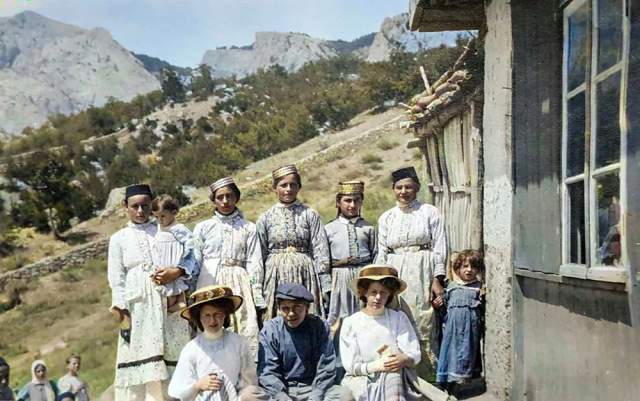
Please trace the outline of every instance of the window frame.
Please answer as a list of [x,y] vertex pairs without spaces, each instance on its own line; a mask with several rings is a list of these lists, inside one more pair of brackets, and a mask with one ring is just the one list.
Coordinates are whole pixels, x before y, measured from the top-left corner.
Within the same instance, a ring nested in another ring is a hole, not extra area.
[[[562,216],[562,259],[559,271],[560,275],[576,278],[612,282],[627,282],[629,267],[625,213],[627,209],[626,174],[627,125],[626,120],[626,104],[630,42],[629,0],[622,0],[622,36],[621,59],[615,64],[600,72],[598,70],[598,4],[599,0],[574,0],[566,3],[563,10],[562,111],[562,165],[561,194]],[[622,253],[621,266],[610,266],[594,263],[597,259],[598,240],[597,227],[597,201],[595,191],[597,179],[613,172],[617,172],[619,177],[620,217],[621,247]],[[619,117],[620,135],[620,153],[618,161],[595,169],[596,159],[598,84],[617,73],[620,74]],[[585,120],[584,141],[585,145],[584,166],[582,173],[567,177],[568,118],[567,101],[583,92],[585,97]],[[569,19],[585,4],[588,11],[586,45],[587,62],[585,66],[585,81],[581,84],[569,91],[568,63],[569,59]],[[570,262],[571,211],[567,185],[578,182],[583,182],[584,194],[585,255],[586,259],[584,265]]]

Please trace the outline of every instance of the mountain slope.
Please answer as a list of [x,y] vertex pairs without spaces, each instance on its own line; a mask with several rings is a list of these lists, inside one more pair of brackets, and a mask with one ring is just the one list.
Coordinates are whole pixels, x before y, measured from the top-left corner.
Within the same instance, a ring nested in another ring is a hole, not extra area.
[[0,18],[0,130],[12,134],[18,133],[23,127],[42,124],[50,114],[59,113],[67,114],[80,111],[92,105],[101,106],[111,97],[128,101],[138,94],[149,92],[160,88],[158,80],[145,70],[138,60],[112,38],[108,31],[100,28],[86,30],[52,20],[30,11],[26,11],[11,17]]

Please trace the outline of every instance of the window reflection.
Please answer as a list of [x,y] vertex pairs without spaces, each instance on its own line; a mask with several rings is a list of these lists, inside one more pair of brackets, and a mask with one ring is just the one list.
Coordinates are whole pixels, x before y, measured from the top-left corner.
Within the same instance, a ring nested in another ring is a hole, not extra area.
[[598,72],[601,72],[618,63],[622,57],[622,44],[623,32],[622,28],[623,14],[622,0],[598,0]]
[[619,161],[620,155],[620,127],[619,116],[620,94],[620,73],[616,73],[598,84],[597,89],[597,117],[596,140],[596,167],[599,168]]
[[567,131],[568,136],[567,141],[567,152],[566,156],[567,170],[566,175],[569,177],[584,173],[585,139],[585,92],[582,92],[569,99],[567,106],[567,118],[568,122]]
[[579,182],[566,185],[568,189],[570,217],[570,247],[570,262],[578,264],[586,264],[585,233],[584,193],[584,182]]
[[598,239],[597,260],[597,264],[613,266],[621,266],[621,253],[620,208],[619,184],[620,182],[618,173],[613,173],[604,176],[597,179],[596,183],[597,207],[597,235]]
[[568,19],[568,58],[567,62],[568,84],[568,90],[570,91],[580,85],[585,81],[587,57],[587,23],[589,15],[586,2],[572,14]]

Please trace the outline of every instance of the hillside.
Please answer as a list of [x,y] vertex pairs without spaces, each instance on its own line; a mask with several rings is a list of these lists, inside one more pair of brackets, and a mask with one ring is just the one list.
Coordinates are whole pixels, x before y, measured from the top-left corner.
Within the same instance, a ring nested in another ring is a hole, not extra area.
[[[11,385],[15,388],[27,381],[30,362],[36,356],[41,356],[48,362],[52,375],[56,377],[63,373],[64,358],[72,351],[83,355],[83,375],[88,381],[94,398],[108,386],[112,379],[115,354],[116,326],[107,311],[111,295],[106,280],[106,261],[98,260],[86,265],[66,270],[29,282],[22,296],[24,303],[6,313],[0,313],[0,327],[4,328],[0,342],[0,352],[12,365]],[[270,191],[268,175],[273,168],[287,162],[295,162],[300,165],[303,179],[303,188],[299,197],[320,212],[326,223],[335,216],[334,197],[337,181],[345,179],[363,179],[367,185],[364,214],[370,221],[375,222],[380,213],[393,205],[394,201],[390,188],[389,172],[396,167],[420,163],[414,156],[414,152],[405,148],[406,136],[397,124],[403,110],[395,109],[374,115],[363,114],[352,120],[348,129],[314,138],[299,146],[250,165],[236,176],[244,193],[240,206],[248,219],[253,220],[276,200]],[[183,210],[179,218],[191,226],[211,214],[211,207],[205,203]],[[107,224],[115,230],[125,222],[121,217],[115,215],[100,224],[97,218],[83,224],[86,230]],[[201,189],[199,194],[205,194],[207,190]]]

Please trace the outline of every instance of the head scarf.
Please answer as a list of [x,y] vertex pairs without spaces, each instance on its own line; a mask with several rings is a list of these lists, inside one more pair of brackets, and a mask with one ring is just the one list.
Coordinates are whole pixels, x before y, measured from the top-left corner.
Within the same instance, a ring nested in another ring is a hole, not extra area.
[[45,386],[45,391],[48,401],[55,401],[55,393],[49,381],[47,375],[49,371],[45,370],[45,375],[44,379],[37,379],[35,372],[36,368],[41,365],[46,369],[47,368],[45,362],[42,360],[35,360],[32,364],[31,368],[32,378],[31,383],[36,385],[41,384]]

